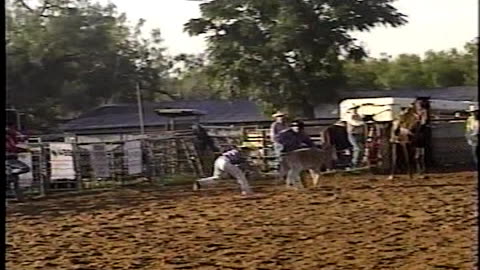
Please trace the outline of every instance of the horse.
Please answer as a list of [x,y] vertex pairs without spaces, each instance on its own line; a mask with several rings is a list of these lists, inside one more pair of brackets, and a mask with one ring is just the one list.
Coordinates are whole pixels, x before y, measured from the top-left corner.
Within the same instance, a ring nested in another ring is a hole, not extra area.
[[194,146],[197,152],[200,157],[200,162],[202,166],[206,171],[204,173],[208,175],[213,173],[213,164],[217,155],[220,151],[212,137],[207,132],[204,127],[199,124],[193,124],[192,129]]
[[425,163],[424,159],[425,155],[425,147],[423,141],[425,137],[424,131],[420,129],[422,127],[419,116],[422,112],[415,106],[410,106],[396,118],[393,120],[392,125],[390,140],[392,147],[392,160],[391,173],[388,179],[393,180],[396,169],[398,156],[397,155],[397,145],[400,145],[402,149],[407,167],[408,174],[410,179],[413,178],[410,161],[410,154],[407,147],[411,145],[415,146],[414,154],[417,171],[423,179],[424,175],[425,169]]

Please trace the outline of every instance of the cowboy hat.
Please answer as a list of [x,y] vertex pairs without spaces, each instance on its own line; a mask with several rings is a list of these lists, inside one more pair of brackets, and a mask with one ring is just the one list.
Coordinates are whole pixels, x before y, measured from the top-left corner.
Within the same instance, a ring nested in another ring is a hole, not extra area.
[[287,115],[286,114],[280,111],[278,111],[271,116],[273,117],[279,117]]
[[297,127],[304,128],[305,126],[304,122],[300,120],[296,120],[291,123],[291,127]]
[[467,111],[470,112],[478,111],[479,109],[477,105],[470,105]]

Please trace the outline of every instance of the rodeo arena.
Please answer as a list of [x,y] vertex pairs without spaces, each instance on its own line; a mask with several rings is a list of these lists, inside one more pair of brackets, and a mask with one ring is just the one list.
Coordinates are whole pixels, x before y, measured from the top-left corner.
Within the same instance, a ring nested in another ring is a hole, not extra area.
[[[335,102],[316,106],[314,119],[293,119],[285,111],[265,116],[256,103],[248,100],[206,100],[104,105],[62,124],[63,134],[25,135],[17,146],[27,151],[18,152],[18,161],[28,166],[24,171],[13,163],[6,163],[6,227],[7,269],[363,269],[472,269],[476,268],[477,186],[476,154],[478,127],[478,103],[477,86],[415,91],[353,91],[341,93]],[[28,127],[22,127],[20,112],[9,110],[10,115],[17,117],[16,128],[22,134],[28,134]]]

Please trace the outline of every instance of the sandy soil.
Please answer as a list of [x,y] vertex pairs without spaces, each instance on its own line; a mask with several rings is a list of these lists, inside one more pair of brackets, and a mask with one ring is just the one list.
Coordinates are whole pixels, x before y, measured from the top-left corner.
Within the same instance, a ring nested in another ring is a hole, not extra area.
[[[185,188],[138,187],[88,195],[31,202],[26,204],[9,204],[7,208],[7,270],[48,269],[296,269],[471,269],[476,268],[476,232],[477,222],[474,208],[476,204],[476,176],[471,172],[432,175],[429,180],[410,180],[403,178],[390,182],[383,176],[333,176],[324,178],[322,188],[299,192],[271,186],[256,189],[266,194],[266,198],[247,200],[238,199],[236,190],[209,190],[194,194]],[[225,186],[235,188],[234,183]]]

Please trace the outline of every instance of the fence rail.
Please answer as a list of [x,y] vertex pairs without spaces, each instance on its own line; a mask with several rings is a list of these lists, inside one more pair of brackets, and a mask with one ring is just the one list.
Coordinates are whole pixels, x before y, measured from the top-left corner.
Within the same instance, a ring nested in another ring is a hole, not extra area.
[[[24,157],[31,168],[31,174],[21,176],[21,184],[29,194],[44,195],[53,192],[103,188],[118,185],[125,185],[146,180],[161,182],[172,175],[188,175],[202,176],[211,174],[216,154],[210,151],[200,151],[192,132],[187,130],[156,134],[106,137],[103,141],[97,138],[92,139],[72,140],[68,143],[52,142],[33,142],[29,143],[32,152]],[[277,168],[268,126],[257,125],[240,127],[220,126],[205,126],[208,133],[222,150],[235,145],[245,144],[253,147],[250,156],[250,163],[266,173]],[[435,119],[431,120],[432,134],[432,154],[434,163],[438,166],[461,164],[465,165],[472,164],[472,151],[465,141],[464,134],[465,120],[453,119]],[[321,133],[337,119],[316,119],[306,122],[306,132],[311,136],[314,143],[320,145],[323,140]]]

